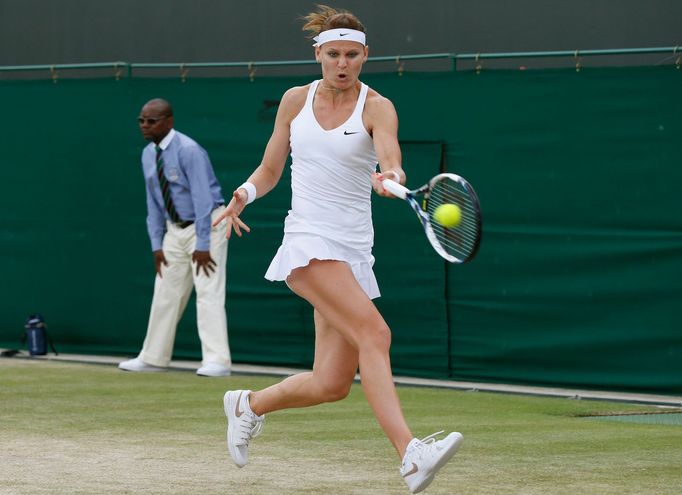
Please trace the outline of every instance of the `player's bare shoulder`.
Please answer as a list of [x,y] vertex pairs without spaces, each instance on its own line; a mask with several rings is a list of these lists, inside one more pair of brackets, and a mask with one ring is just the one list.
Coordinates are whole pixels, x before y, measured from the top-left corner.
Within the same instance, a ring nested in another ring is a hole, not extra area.
[[374,127],[380,125],[384,125],[397,126],[397,113],[393,104],[390,100],[369,87],[366,99],[363,119],[371,134]]
[[279,105],[278,116],[280,116],[287,122],[291,122],[298,114],[304,106],[310,85],[310,84],[303,86],[298,86],[288,89],[283,95]]
[[371,112],[391,112],[395,113],[395,108],[392,102],[387,98],[383,96],[375,90],[371,88],[368,88],[365,106],[366,109]]

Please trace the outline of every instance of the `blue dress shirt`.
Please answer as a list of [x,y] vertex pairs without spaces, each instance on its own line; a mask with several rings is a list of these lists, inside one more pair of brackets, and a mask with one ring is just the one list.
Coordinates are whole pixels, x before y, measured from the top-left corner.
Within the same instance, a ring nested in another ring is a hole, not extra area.
[[[168,181],[172,198],[177,212],[183,221],[193,221],[196,229],[196,241],[195,250],[207,252],[210,248],[211,212],[218,206],[225,203],[207,153],[201,146],[188,136],[172,129],[160,143],[164,165],[164,173]],[[146,188],[147,208],[147,227],[153,251],[161,249],[164,235],[166,231],[166,221],[171,221],[165,207],[157,175],[155,143],[151,142],[142,151],[142,165]]]

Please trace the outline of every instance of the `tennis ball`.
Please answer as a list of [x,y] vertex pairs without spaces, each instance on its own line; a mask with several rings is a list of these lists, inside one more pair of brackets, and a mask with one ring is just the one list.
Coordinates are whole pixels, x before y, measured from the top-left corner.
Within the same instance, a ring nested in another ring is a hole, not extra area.
[[447,204],[442,204],[436,208],[433,214],[433,218],[437,223],[446,228],[451,228],[457,226],[461,220],[461,210],[459,206],[455,204],[449,203]]

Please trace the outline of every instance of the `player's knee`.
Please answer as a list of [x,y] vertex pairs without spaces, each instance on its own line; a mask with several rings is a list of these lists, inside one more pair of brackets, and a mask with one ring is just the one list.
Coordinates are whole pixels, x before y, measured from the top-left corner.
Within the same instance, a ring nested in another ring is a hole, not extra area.
[[363,332],[363,344],[371,347],[383,352],[388,352],[391,344],[391,330],[385,322],[382,321],[367,327]]
[[334,402],[339,401],[345,399],[349,395],[351,388],[352,384],[352,380],[345,382],[340,381],[326,384],[322,390],[322,398],[324,402]]

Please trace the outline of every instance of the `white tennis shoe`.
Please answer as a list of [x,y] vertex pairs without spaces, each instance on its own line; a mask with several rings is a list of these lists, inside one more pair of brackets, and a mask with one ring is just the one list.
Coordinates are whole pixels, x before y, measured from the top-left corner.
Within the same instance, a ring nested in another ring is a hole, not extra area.
[[433,480],[436,473],[452,458],[459,448],[464,437],[458,432],[451,433],[442,440],[436,441],[434,437],[443,432],[441,431],[428,436],[421,440],[414,438],[408,445],[402,463],[400,471],[411,493],[418,493],[425,489]]
[[229,452],[236,465],[240,468],[246,465],[248,458],[248,447],[251,440],[259,435],[262,431],[264,419],[264,415],[260,416],[256,415],[250,408],[248,397],[251,392],[250,390],[227,391],[224,397],[224,408],[228,423],[227,434],[227,443]]
[[210,362],[197,369],[196,373],[198,376],[211,377],[223,377],[231,375],[231,371],[230,367],[224,365],[219,363],[214,362]]
[[167,371],[167,367],[161,367],[148,364],[143,361],[138,357],[136,358],[119,363],[118,368],[125,371],[142,372],[162,372]]

